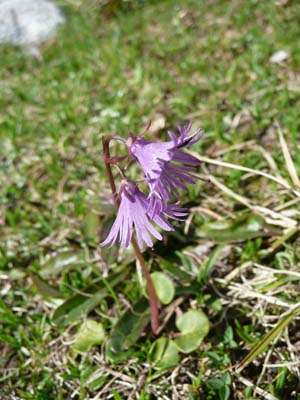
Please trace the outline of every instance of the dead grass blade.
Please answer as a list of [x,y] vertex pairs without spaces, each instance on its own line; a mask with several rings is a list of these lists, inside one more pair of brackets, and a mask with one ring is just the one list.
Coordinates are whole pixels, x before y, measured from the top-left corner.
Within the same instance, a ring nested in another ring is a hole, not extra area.
[[279,178],[267,173],[250,168],[230,163],[229,163],[203,156],[191,151],[189,151],[189,155],[190,154],[197,158],[201,161],[205,163],[219,166],[232,169],[248,172],[252,173],[256,175],[262,176],[277,183],[278,184],[291,191],[298,197],[300,197],[300,192],[294,189],[286,180],[281,177]]
[[279,400],[279,399],[268,392],[258,387],[253,383],[249,380],[240,376],[239,378],[238,376],[239,381],[242,383],[247,387],[251,387],[255,388],[256,393],[264,399],[269,400]]
[[225,162],[218,160],[208,159],[210,158],[206,157],[200,156],[201,161],[221,166],[227,167],[233,169],[239,170],[252,173],[258,175],[262,176],[274,181],[287,189],[292,189],[288,182],[282,178],[277,178],[270,174],[250,168],[230,163]]
[[294,164],[288,147],[284,137],[283,133],[279,124],[278,121],[275,121],[276,127],[277,127],[280,144],[283,155],[286,163],[287,169],[288,172],[295,187],[300,188],[300,181]]
[[272,210],[266,207],[259,206],[257,205],[253,205],[247,198],[236,193],[229,188],[212,175],[210,175],[204,166],[204,168],[207,173],[206,177],[216,186],[229,196],[233,198],[237,201],[243,204],[258,214],[264,217],[266,222],[270,224],[280,226],[284,228],[288,228],[291,229],[297,225],[297,221],[282,214],[278,212]]

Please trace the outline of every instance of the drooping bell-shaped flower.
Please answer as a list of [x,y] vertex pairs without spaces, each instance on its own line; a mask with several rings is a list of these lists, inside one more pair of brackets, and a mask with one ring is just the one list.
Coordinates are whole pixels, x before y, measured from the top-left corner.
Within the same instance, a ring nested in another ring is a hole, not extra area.
[[178,189],[188,190],[186,184],[193,184],[198,180],[193,174],[195,167],[201,163],[197,158],[182,151],[183,149],[191,146],[200,140],[202,131],[199,127],[194,133],[189,135],[192,125],[192,121],[186,126],[178,126],[179,136],[171,131],[167,131],[171,141],[165,142],[151,142],[139,136],[131,136],[127,141],[130,156],[137,160],[143,170],[146,180],[150,186],[149,203],[149,212],[152,217],[162,211],[172,196],[179,197]]
[[121,247],[126,248],[129,246],[134,229],[135,231],[138,244],[141,249],[143,248],[143,243],[150,247],[154,246],[150,234],[159,240],[162,240],[162,236],[153,225],[153,222],[166,231],[170,231],[174,230],[173,228],[166,219],[165,216],[175,219],[182,219],[182,217],[186,215],[185,209],[180,208],[177,204],[167,205],[162,213],[156,215],[152,218],[150,218],[148,210],[149,206],[149,201],[146,195],[142,193],[134,182],[127,180],[123,180],[119,194],[120,203],[116,219],[107,237],[99,246],[104,246],[108,244],[111,246],[119,239]]

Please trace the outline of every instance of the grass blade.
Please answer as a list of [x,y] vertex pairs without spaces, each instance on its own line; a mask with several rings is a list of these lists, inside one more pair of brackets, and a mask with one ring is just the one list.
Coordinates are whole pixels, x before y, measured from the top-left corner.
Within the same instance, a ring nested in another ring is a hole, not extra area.
[[236,368],[236,372],[239,373],[261,353],[262,353],[267,346],[274,340],[293,319],[300,311],[300,304],[299,304],[291,310],[285,317],[281,319],[277,325],[268,333],[264,337],[264,338],[257,343],[246,357],[238,364]]

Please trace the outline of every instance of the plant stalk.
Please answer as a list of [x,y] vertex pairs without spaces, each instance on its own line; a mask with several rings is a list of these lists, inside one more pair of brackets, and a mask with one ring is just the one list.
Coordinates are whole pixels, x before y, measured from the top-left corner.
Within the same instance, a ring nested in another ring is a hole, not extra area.
[[[137,258],[139,262],[143,272],[146,281],[149,297],[150,312],[151,328],[153,335],[157,335],[158,330],[160,325],[159,318],[159,305],[154,286],[151,276],[147,268],[145,260],[142,254],[134,237],[132,237],[131,242]],[[113,196],[115,204],[119,207],[120,203],[120,199],[119,199],[111,167],[112,160],[110,157],[109,143],[112,137],[102,137],[103,155],[104,160],[107,174],[109,182]]]
[[138,260],[141,266],[144,276],[146,280],[149,297],[151,327],[153,335],[157,335],[159,328],[160,323],[159,322],[159,311],[158,302],[153,282],[150,274],[146,265],[145,260],[134,237],[133,239],[132,237],[131,242],[135,252]]

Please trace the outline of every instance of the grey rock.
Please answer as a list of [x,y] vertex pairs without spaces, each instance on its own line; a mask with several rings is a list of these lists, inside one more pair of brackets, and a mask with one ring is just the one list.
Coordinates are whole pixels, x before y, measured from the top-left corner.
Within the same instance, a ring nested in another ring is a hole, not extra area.
[[0,43],[9,43],[21,46],[34,55],[38,56],[39,52],[38,45],[53,36],[58,25],[64,22],[65,19],[60,9],[52,2],[48,0],[0,0]]

